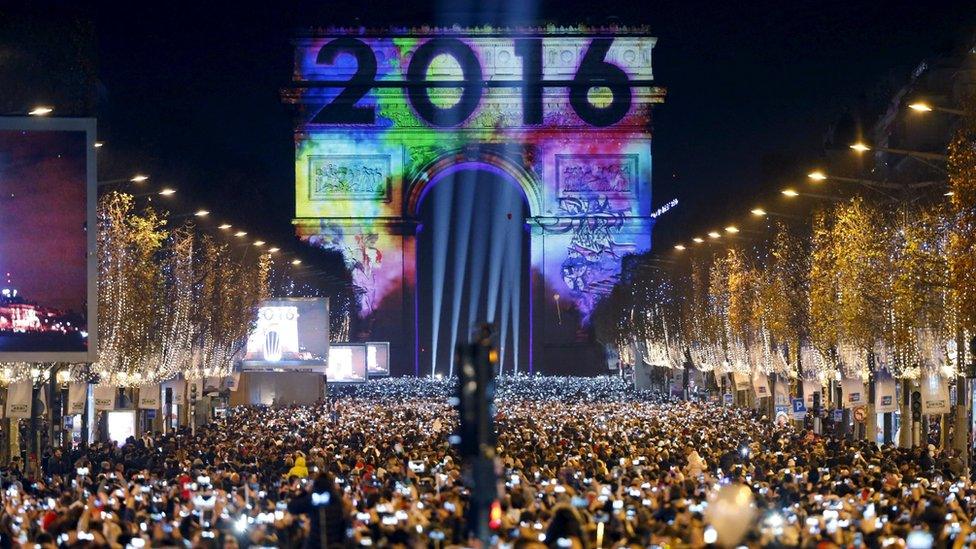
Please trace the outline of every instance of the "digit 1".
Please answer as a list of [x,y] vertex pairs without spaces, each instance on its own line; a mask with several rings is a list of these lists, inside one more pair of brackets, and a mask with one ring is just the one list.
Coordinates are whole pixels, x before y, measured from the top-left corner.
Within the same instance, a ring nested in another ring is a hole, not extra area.
[[518,39],[514,41],[514,54],[522,59],[522,77],[523,81],[522,90],[523,123],[527,125],[537,125],[543,123],[542,100],[543,89],[541,84],[542,78],[542,39]]

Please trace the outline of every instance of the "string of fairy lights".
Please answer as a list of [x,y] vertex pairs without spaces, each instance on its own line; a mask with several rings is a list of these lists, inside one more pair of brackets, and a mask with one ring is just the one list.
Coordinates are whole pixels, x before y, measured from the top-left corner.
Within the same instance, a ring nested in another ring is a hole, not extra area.
[[[813,215],[810,251],[779,240],[796,238],[784,223],[768,224],[765,231],[752,230],[745,222],[728,224],[674,244],[672,258],[656,257],[650,261],[682,266],[676,271],[641,281],[630,290],[638,297],[616,303],[623,312],[612,319],[616,326],[608,332],[620,342],[621,354],[640,352],[649,363],[681,366],[687,353],[702,371],[714,369],[748,374],[751,370],[797,376],[795,364],[803,364],[803,376],[813,375],[825,383],[845,376],[865,379],[871,359],[899,379],[915,379],[935,372],[948,379],[959,375],[958,329],[967,342],[969,330],[956,317],[961,305],[949,302],[964,294],[949,280],[950,211],[942,197],[958,203],[960,184],[957,173],[950,181],[952,145],[947,154],[872,146],[860,140],[848,146],[856,155],[873,151],[918,159],[940,175],[929,181],[918,181],[921,171],[909,183],[839,176],[818,168],[805,175],[812,186],[830,180],[857,184],[860,191],[839,197],[786,186],[778,192],[785,200],[806,197],[835,202],[837,206]],[[749,232],[766,241],[769,249],[754,248],[760,261],[750,263],[737,245],[705,262],[700,254],[692,254],[690,264],[675,261],[674,254],[749,239]],[[879,194],[897,205],[897,212],[913,214],[884,222],[883,208],[867,203],[865,195]],[[811,222],[808,217],[773,211],[761,203],[750,210],[751,219],[783,218]],[[807,337],[802,336],[804,320],[790,320],[793,297],[806,303],[796,306],[810,316]],[[840,247],[852,250],[838,265],[814,257],[819,249],[829,255]],[[918,101],[907,107],[916,113],[939,111],[962,116],[963,110],[937,108]],[[789,286],[802,278],[791,276],[791,268],[807,271],[811,288],[806,292]],[[803,261],[783,260],[793,250],[808,257]],[[813,273],[815,268],[834,269],[829,276]],[[881,274],[871,270],[885,264],[892,269]],[[833,307],[841,317],[831,319],[825,311]],[[672,289],[673,280],[681,280],[683,291]],[[824,288],[812,288],[814,280],[828,283]],[[892,292],[878,300],[872,291]],[[664,273],[656,262],[648,272]],[[814,326],[814,315],[829,322]],[[633,323],[639,314],[646,316],[646,322]],[[877,230],[889,232],[879,242]],[[916,203],[925,193],[925,205]]]

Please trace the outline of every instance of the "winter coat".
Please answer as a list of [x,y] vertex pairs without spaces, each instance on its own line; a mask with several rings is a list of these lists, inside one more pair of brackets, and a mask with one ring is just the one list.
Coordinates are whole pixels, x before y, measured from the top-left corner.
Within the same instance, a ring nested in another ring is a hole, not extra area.
[[308,478],[308,469],[306,465],[306,461],[304,457],[300,456],[295,459],[295,464],[288,472],[287,476],[291,477]]

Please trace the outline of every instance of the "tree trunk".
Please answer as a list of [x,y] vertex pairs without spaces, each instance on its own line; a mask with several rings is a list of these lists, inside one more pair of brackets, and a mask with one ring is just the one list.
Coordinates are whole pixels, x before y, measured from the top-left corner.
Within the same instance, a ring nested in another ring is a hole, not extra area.
[[968,464],[969,458],[969,433],[970,429],[969,410],[969,388],[965,370],[968,357],[966,357],[966,342],[961,330],[957,338],[957,367],[961,375],[957,376],[956,399],[956,404],[954,418],[954,431],[952,443],[952,447],[958,451],[963,462]]
[[912,390],[910,380],[902,380],[902,397],[900,405],[900,420],[899,447],[904,448],[912,447],[913,441],[914,423],[910,404]]

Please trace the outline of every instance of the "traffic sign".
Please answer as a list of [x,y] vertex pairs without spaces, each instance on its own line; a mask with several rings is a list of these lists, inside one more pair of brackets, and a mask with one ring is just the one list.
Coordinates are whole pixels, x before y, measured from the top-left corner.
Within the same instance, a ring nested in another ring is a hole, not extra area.
[[793,419],[802,419],[807,417],[807,403],[801,398],[790,399],[793,405]]
[[855,408],[853,413],[855,421],[860,422],[864,422],[867,416],[866,408],[864,406],[860,406]]

